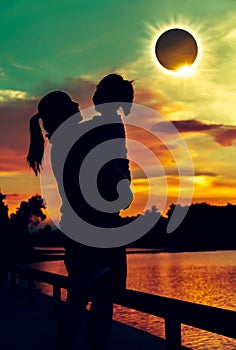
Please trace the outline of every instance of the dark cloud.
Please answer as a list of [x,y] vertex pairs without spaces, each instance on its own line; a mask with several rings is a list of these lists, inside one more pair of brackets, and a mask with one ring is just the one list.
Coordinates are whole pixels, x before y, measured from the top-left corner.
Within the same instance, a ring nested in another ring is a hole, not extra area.
[[[167,133],[175,133],[177,129],[180,132],[206,132],[210,130],[214,129],[219,126],[215,124],[206,124],[200,121],[199,121],[192,119],[190,120],[176,120],[178,121],[173,120],[170,122],[161,122],[157,123],[153,126],[153,130],[156,130],[160,132]],[[177,128],[171,128],[171,124],[175,126]]]
[[233,144],[236,140],[236,127],[222,127],[222,130],[221,130],[215,134],[215,140],[220,144],[224,146],[229,146],[233,145]]
[[20,157],[26,157],[29,140],[29,120],[32,115],[36,113],[36,101],[32,100],[25,101],[19,100],[21,101],[14,101],[2,102],[0,105],[0,159],[5,158],[9,162],[13,159],[17,161]]
[[23,150],[18,150],[18,152],[11,152],[13,151],[5,148],[0,148],[0,171],[4,173],[5,172],[17,172],[23,169],[26,171],[28,167],[27,163],[26,162],[26,154],[28,145],[26,143],[26,145]]
[[195,171],[194,174],[194,176],[204,176],[213,177],[217,177],[218,175],[217,173],[208,171]]
[[[228,126],[221,124],[208,124],[204,122],[192,119],[188,120],[176,120],[178,121],[173,120],[172,123],[178,130],[179,132],[188,133],[188,132],[203,133],[207,134],[213,137],[216,142],[223,146],[231,146],[236,140],[236,126]],[[168,131],[168,123],[160,123],[155,126],[160,131]]]
[[18,193],[9,193],[11,194],[7,194],[7,200],[21,200],[25,199],[25,195]]
[[207,124],[197,120],[191,119],[189,120],[184,120],[172,121],[172,122],[177,129],[181,132],[203,132],[211,130],[221,126],[222,125],[214,124]]

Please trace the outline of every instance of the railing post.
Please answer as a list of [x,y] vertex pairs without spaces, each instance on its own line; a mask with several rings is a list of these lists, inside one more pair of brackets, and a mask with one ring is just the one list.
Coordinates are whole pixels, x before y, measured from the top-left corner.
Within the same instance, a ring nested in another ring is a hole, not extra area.
[[29,304],[33,304],[34,300],[34,293],[35,287],[35,283],[33,278],[29,276],[28,279],[28,302]]
[[176,318],[169,316],[165,320],[165,332],[166,346],[166,350],[180,350],[182,346],[181,343],[181,324]]
[[10,290],[12,295],[15,295],[16,293],[16,273],[14,271],[10,271]]
[[54,283],[53,286],[53,307],[54,315],[57,319],[58,318],[60,311],[61,294],[61,290],[60,286],[56,283]]

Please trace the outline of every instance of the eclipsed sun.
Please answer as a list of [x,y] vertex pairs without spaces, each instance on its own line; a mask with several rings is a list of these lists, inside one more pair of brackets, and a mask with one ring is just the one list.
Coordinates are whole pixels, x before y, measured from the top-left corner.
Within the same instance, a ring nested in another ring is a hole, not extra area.
[[193,34],[192,34],[187,30],[179,28],[171,28],[159,34],[155,41],[155,56],[156,62],[162,70],[163,69],[166,73],[174,75],[183,76],[188,76],[193,74],[197,63],[200,57],[199,52],[200,46]]

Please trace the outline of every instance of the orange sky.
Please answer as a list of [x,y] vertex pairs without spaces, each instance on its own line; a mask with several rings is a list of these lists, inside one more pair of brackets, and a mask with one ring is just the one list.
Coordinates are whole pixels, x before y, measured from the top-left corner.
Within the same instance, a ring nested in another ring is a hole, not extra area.
[[[236,33],[235,29],[236,13],[234,4],[230,2],[215,1],[213,8],[211,0],[204,2],[211,14],[202,7],[193,2],[176,1],[172,9],[164,2],[157,8],[157,1],[149,0],[147,6],[140,2],[134,7],[132,2],[115,2],[112,7],[103,8],[100,2],[94,1],[92,12],[88,1],[83,4],[74,2],[75,10],[63,3],[61,7],[46,3],[35,3],[29,8],[25,0],[19,0],[13,7],[7,3],[1,5],[1,30],[5,38],[2,44],[0,62],[0,189],[6,196],[10,212],[14,212],[19,203],[40,191],[39,178],[35,177],[27,166],[25,159],[29,143],[28,124],[30,117],[36,112],[39,99],[48,92],[54,90],[64,90],[70,94],[74,100],[79,101],[81,111],[92,104],[91,97],[99,80],[105,75],[111,72],[116,72],[134,81],[136,103],[150,108],[175,126],[189,151],[193,165],[195,176],[178,176],[178,167],[184,167],[185,158],[181,156],[181,151],[170,135],[165,140],[173,146],[178,158],[176,165],[165,143],[139,130],[133,133],[138,141],[148,147],[156,156],[164,175],[159,173],[156,166],[139,153],[140,159],[145,160],[151,175],[151,180],[148,186],[143,173],[132,158],[132,174],[135,193],[135,203],[128,214],[133,214],[143,210],[149,188],[151,193],[151,205],[161,206],[165,197],[167,207],[172,203],[176,203],[180,189],[182,198],[187,198],[194,182],[193,202],[205,202],[221,205],[236,202],[236,164],[235,160],[236,140],[236,86],[235,82],[236,70]],[[189,30],[198,42],[198,57],[197,64],[189,77],[168,74],[159,67],[153,55],[155,41],[158,35],[174,26]],[[154,133],[164,132],[165,124],[158,124],[154,117],[150,118],[144,116],[142,120],[144,128],[152,129]],[[132,22],[126,13],[133,13]],[[116,22],[112,16],[116,8]],[[128,130],[128,137],[133,134]]]
[[[186,176],[182,182],[182,186],[187,187],[194,182],[194,192],[192,202],[201,202],[205,201],[209,203],[223,205],[228,202],[236,204],[235,186],[236,182],[232,171],[235,166],[233,160],[236,142],[236,127],[217,123],[206,122],[194,119],[181,120],[177,118],[171,122],[176,126],[187,145],[193,162],[195,175],[193,179]],[[14,211],[21,201],[28,198],[32,195],[40,192],[39,178],[34,176],[27,166],[25,159],[29,145],[28,125],[29,117],[35,112],[37,104],[37,98],[27,99],[23,98],[1,102],[0,108],[3,128],[1,130],[1,142],[0,170],[1,189],[3,193],[7,194],[7,202],[10,212]],[[179,177],[174,162],[173,157],[165,144],[146,131],[133,127],[127,127],[127,139],[136,139],[154,153],[164,170],[165,176],[155,176],[151,179],[149,185],[141,168],[135,162],[131,163],[135,200],[130,209],[126,211],[127,215],[137,214],[144,209],[148,194],[148,190],[155,195],[152,204],[160,207],[159,203],[167,196],[165,209],[172,203],[176,203],[179,192]],[[159,111],[164,112],[166,116],[177,114],[184,109],[185,105],[174,101],[170,101],[157,90],[135,86],[136,94],[136,101],[140,104],[143,100],[146,105],[157,106]],[[89,99],[85,98],[81,102],[82,107],[90,104]],[[156,120],[151,120],[153,130],[155,130]],[[152,163],[149,168],[152,172]],[[167,183],[167,188],[162,184]],[[86,81],[86,88],[89,83]]]

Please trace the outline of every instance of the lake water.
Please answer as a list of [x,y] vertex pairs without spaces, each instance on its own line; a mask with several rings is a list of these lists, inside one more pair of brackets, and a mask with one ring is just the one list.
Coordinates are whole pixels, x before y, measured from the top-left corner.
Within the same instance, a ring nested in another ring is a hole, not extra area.
[[[183,300],[219,307],[236,311],[236,251],[216,251],[218,252],[165,253],[165,252],[149,254],[144,253],[132,254],[127,254],[128,264],[128,275],[127,286],[128,288]],[[236,349],[236,340],[218,335],[194,328],[182,326],[182,344],[196,350],[221,350],[231,350]],[[136,327],[161,337],[164,337],[164,320],[160,319],[156,317],[115,305],[114,310],[114,319]],[[34,263],[33,266],[49,271],[57,273],[66,274],[62,260],[46,262]],[[39,286],[44,293],[51,294],[52,290],[49,285],[40,284]],[[62,298],[66,297],[65,290]]]

